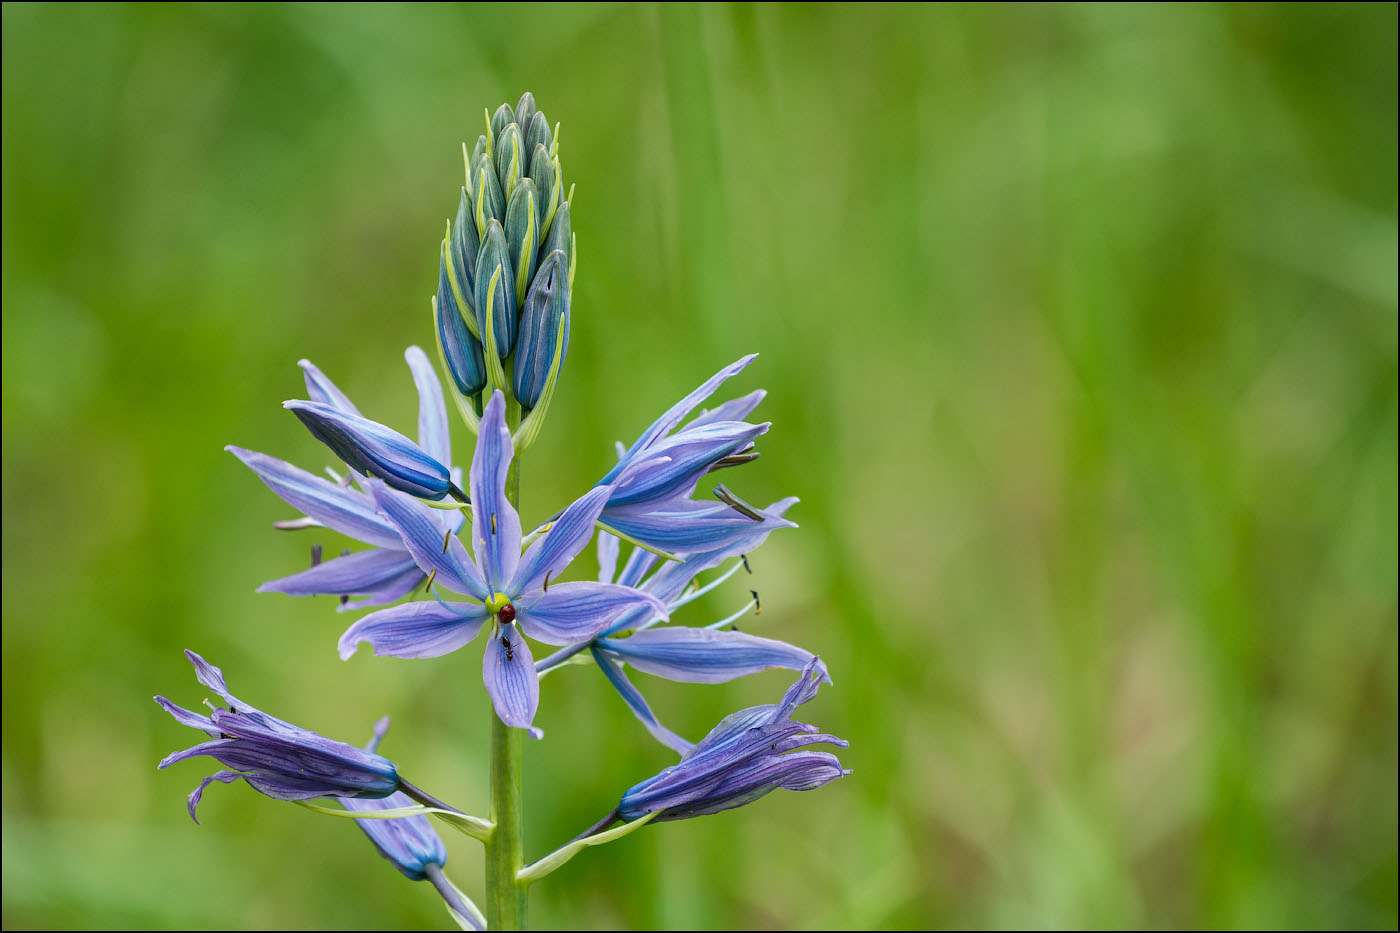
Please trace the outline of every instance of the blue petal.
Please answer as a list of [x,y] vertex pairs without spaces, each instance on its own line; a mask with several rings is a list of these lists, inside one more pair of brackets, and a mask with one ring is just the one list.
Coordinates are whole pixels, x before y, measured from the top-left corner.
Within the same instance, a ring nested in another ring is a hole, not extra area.
[[777,667],[801,670],[815,657],[812,653],[784,642],[735,631],[720,631],[701,628],[663,627],[636,632],[625,639],[602,639],[599,643],[601,647],[621,658],[637,670],[682,683],[723,683],[744,676]]
[[397,531],[381,518],[368,498],[356,490],[336,484],[268,455],[230,445],[225,448],[256,473],[269,488],[290,505],[329,528],[361,541],[381,547],[395,549],[401,547]]
[[345,555],[316,565],[306,570],[260,585],[258,592],[279,592],[295,596],[324,595],[367,595],[401,587],[406,577],[415,582],[409,584],[409,590],[425,576],[405,550],[374,549]]
[[666,613],[664,605],[643,591],[617,585],[591,582],[570,582],[552,586],[548,591],[533,590],[515,602],[516,622],[525,633],[536,640],[555,645],[565,645],[592,637],[607,627],[612,620],[631,607],[644,604],[664,618]]
[[668,433],[686,417],[695,407],[706,399],[723,383],[746,367],[758,354],[750,354],[725,367],[680,401],[654,422],[621,457],[618,464],[601,480],[600,484],[610,483],[636,454],[650,445],[660,437]]
[[743,421],[766,396],[766,390],[758,389],[744,396],[727,401],[712,409],[705,410],[693,420],[683,429],[682,434],[695,428],[721,421]]
[[[410,816],[396,819],[361,819],[356,822],[383,856],[390,861],[406,876],[414,880],[423,880],[425,868],[430,864],[445,865],[447,854],[445,846],[427,818],[423,816]],[[384,798],[342,798],[342,804],[348,811],[366,812],[412,807],[416,802],[401,792],[396,792]]]
[[506,582],[513,577],[520,558],[521,530],[518,514],[506,497],[505,486],[513,454],[510,432],[505,423],[503,394],[498,389],[485,407],[479,426],[477,444],[470,471],[470,492],[473,514],[473,543],[478,565],[492,591],[504,591]]
[[454,592],[474,597],[484,602],[491,596],[480,572],[457,537],[446,532],[434,514],[437,510],[379,484],[371,484],[369,493],[390,524],[398,530],[402,544],[424,572],[435,574],[434,580]]
[[549,531],[531,545],[521,560],[513,577],[505,590],[512,595],[523,594],[541,585],[547,577],[555,577],[566,568],[591,539],[595,524],[610,494],[610,487],[603,486],[594,488],[566,508],[559,518],[554,521]]
[[443,464],[450,464],[452,460],[446,407],[441,385],[425,353],[418,346],[410,346],[405,353],[405,358],[411,370],[419,397],[418,433],[419,445],[430,457]]
[[188,797],[187,808],[192,820],[198,824],[199,822],[196,815],[196,810],[204,791],[210,783],[217,781],[227,784],[236,781],[244,776],[238,772],[229,770],[221,770],[204,779]]
[[483,680],[497,714],[504,723],[513,727],[530,729],[538,704],[540,684],[527,646],[514,625],[505,625],[487,643],[483,661]]
[[620,540],[616,536],[606,532],[599,532],[597,536],[597,554],[599,565],[598,582],[611,583],[615,580],[620,547]]
[[[758,530],[760,523],[738,513],[723,503],[704,503],[676,498],[657,506],[651,505],[612,507],[605,508],[600,519],[611,527],[649,545],[674,552],[687,554],[724,548]],[[762,520],[770,525],[769,530],[779,527],[796,527],[795,523],[776,516],[769,516]]]
[[157,696],[153,699],[174,718],[181,724],[203,731],[216,740],[219,736],[219,732],[208,717],[186,709],[175,704],[162,696]]
[[719,422],[683,432],[657,443],[625,468],[616,479],[616,488],[609,500],[611,507],[665,498],[672,495],[689,496],[701,476],[705,475],[713,463],[750,444],[754,439],[768,430],[769,423],[753,425],[743,422]]
[[644,698],[614,661],[596,648],[591,649],[596,663],[639,720],[658,741],[682,755],[688,753],[695,745],[660,724]]
[[363,617],[348,628],[339,640],[339,653],[343,660],[354,654],[359,643],[370,642],[376,655],[403,658],[433,658],[452,652],[472,641],[489,618],[484,607],[469,603],[442,603],[434,601],[418,601],[388,608]]
[[308,360],[304,359],[297,364],[303,369],[306,387],[310,398],[314,401],[323,403],[352,415],[360,416],[360,412],[350,399],[317,367]]
[[423,498],[442,499],[450,490],[450,476],[448,467],[426,453],[407,437],[379,423],[343,412],[325,404],[300,400],[291,400],[284,403],[307,427],[317,439],[323,442],[352,469],[359,473],[377,476],[395,488]]

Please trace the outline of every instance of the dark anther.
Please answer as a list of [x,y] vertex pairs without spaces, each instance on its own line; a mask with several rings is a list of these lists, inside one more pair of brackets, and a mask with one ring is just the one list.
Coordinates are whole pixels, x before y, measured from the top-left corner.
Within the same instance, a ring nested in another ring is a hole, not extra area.
[[452,531],[449,529],[445,532],[442,550],[443,555],[447,553]]
[[750,450],[729,455],[716,461],[708,468],[707,472],[712,472],[729,467],[738,466],[752,461],[758,458],[760,452],[756,451]]
[[312,544],[310,551],[311,555],[311,566],[314,567],[319,565],[322,561],[323,550],[321,543]]
[[344,606],[348,604],[350,598],[349,595],[342,595],[339,597],[340,601],[340,605]]
[[762,521],[764,516],[750,505],[735,495],[724,485],[720,484],[712,491],[716,498],[723,502],[742,515],[755,521]]
[[747,573],[752,574],[752,571],[747,558],[747,555],[741,553],[741,560],[743,564],[744,568]]
[[543,586],[543,591],[547,592],[550,580],[550,572],[547,572],[544,579]]
[[759,599],[759,594],[754,590],[750,590],[755,606],[755,614],[761,614],[761,603]]
[[512,604],[508,603],[498,611],[498,619],[502,625],[513,623],[516,617],[516,611]]
[[491,515],[491,531],[493,535],[497,534],[497,527],[496,514],[493,512]]
[[340,555],[342,557],[348,557],[352,553],[350,549],[343,549]]

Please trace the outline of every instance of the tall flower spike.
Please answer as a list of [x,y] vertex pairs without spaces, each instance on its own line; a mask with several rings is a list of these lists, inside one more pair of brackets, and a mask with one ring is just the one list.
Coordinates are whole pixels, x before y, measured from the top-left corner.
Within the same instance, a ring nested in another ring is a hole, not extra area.
[[657,821],[677,820],[719,812],[751,803],[775,789],[813,790],[849,773],[831,753],[797,750],[813,744],[827,744],[845,748],[848,743],[834,736],[820,733],[816,727],[790,720],[795,708],[813,698],[822,679],[818,660],[813,658],[779,704],[749,708],[726,717],[677,764],[632,787],[623,796],[617,811],[620,818],[630,821],[655,812]]
[[383,757],[322,736],[262,712],[239,700],[228,691],[221,671],[190,650],[185,652],[200,683],[223,698],[229,708],[214,707],[209,717],[187,710],[158,695],[154,700],[180,723],[204,732],[211,740],[168,755],[158,764],[160,769],[190,758],[205,756],[214,758],[227,767],[206,778],[189,796],[188,813],[197,822],[196,809],[205,788],[213,781],[228,783],[241,779],[266,796],[285,801],[305,800],[321,796],[383,798],[400,788],[400,780],[394,764]]

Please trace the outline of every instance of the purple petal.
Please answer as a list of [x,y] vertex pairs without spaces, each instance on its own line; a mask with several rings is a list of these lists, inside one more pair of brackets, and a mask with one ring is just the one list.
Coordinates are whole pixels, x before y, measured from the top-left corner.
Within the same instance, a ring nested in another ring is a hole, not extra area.
[[369,499],[357,490],[341,486],[265,454],[230,445],[225,448],[256,473],[271,490],[289,504],[327,527],[369,544],[394,549],[401,547],[397,532],[378,515]]
[[592,537],[595,523],[610,495],[611,487],[601,486],[592,489],[565,509],[549,530],[527,550],[505,591],[511,594],[521,594],[539,587],[547,577],[556,576],[568,566]]
[[473,512],[473,543],[478,565],[492,591],[501,591],[513,576],[520,559],[521,529],[518,514],[506,497],[505,485],[513,454],[511,436],[504,417],[504,398],[498,389],[485,408],[479,425],[477,445],[470,470],[470,494]]
[[410,346],[405,353],[405,358],[411,370],[419,397],[418,434],[419,446],[432,457],[442,464],[450,464],[452,460],[446,408],[441,385],[434,370],[425,353],[418,346]]
[[724,402],[714,408],[703,411],[684,428],[683,432],[712,423],[723,421],[743,421],[766,396],[766,390],[758,389],[744,396]]
[[482,606],[470,603],[442,603],[434,601],[419,601],[396,606],[367,615],[350,626],[339,639],[339,653],[343,660],[354,654],[359,643],[370,642],[376,655],[403,658],[433,658],[449,653],[472,641],[490,617]]
[[773,715],[772,722],[790,718],[797,706],[807,703],[816,696],[820,685],[831,681],[824,664],[814,655],[807,663],[798,679],[788,688]]
[[247,709],[251,707],[232,695],[228,690],[221,670],[210,664],[195,652],[186,649],[184,653],[195,670],[197,680],[203,685],[216,693],[234,708]]
[[610,483],[635,455],[669,432],[697,406],[712,394],[723,383],[746,367],[758,354],[750,354],[723,368],[695,390],[678,402],[652,424],[622,456],[618,464],[603,478],[602,483]]
[[529,729],[538,706],[539,682],[528,647],[513,624],[499,628],[499,634],[488,641],[483,660],[483,680],[496,712],[502,721],[510,726]]
[[324,595],[361,595],[374,594],[401,584],[406,576],[409,580],[409,589],[423,579],[423,573],[405,550],[374,549],[350,554],[332,559],[295,574],[262,584],[257,592],[278,592],[295,596]]
[[617,585],[591,582],[570,582],[551,586],[549,590],[532,590],[515,603],[517,625],[532,638],[549,644],[564,645],[593,637],[621,613],[633,607],[644,604],[657,614],[666,617],[665,606],[649,594],[642,591]]
[[599,532],[597,536],[597,553],[599,565],[598,582],[611,583],[615,580],[620,547],[620,539],[613,535],[606,532]]
[[189,794],[187,806],[189,814],[194,822],[199,823],[196,814],[197,806],[206,787],[211,783],[217,781],[227,784],[244,777],[239,772],[228,770],[221,770],[203,779],[197,788]]
[[353,600],[342,599],[337,607],[337,613],[356,612],[370,608],[392,604],[412,592],[425,581],[425,576],[415,564],[413,570],[402,575],[370,593],[365,594],[364,598]]
[[639,547],[635,547],[616,582],[625,586],[636,586],[660,558],[655,553]]
[[604,653],[594,648],[592,654],[597,664],[612,685],[622,697],[634,714],[658,741],[682,755],[688,753],[695,745],[659,723],[645,699],[625,675],[618,665]]
[[[611,527],[649,545],[674,552],[687,554],[724,548],[752,534],[761,527],[760,523],[738,513],[723,503],[704,503],[677,498],[658,505],[610,507],[604,509],[601,520]],[[795,523],[776,516],[766,516],[762,522],[769,524],[769,531],[779,527],[796,527]]]
[[303,369],[306,387],[311,399],[356,416],[360,416],[359,410],[341,390],[317,367],[308,360],[304,359],[297,364]]
[[435,510],[410,497],[374,482],[370,487],[370,495],[389,524],[399,532],[402,544],[424,573],[435,573],[434,579],[453,592],[472,596],[483,601],[489,598],[490,592],[478,569],[457,537],[446,533],[433,514]]
[[201,730],[216,740],[219,736],[219,731],[208,717],[186,709],[175,704],[162,696],[157,696],[153,699],[174,718],[180,724]]
[[626,639],[601,639],[600,646],[638,670],[674,681],[686,683],[721,683],[775,667],[803,670],[815,657],[812,653],[784,642],[735,631],[720,631],[701,628],[663,627],[636,632]]
[[768,430],[770,423],[754,425],[743,422],[718,422],[682,432],[659,442],[621,471],[616,480],[616,488],[609,500],[610,505],[615,506],[654,501],[672,496],[688,497],[713,463],[751,444],[754,439]]
[[347,413],[322,403],[299,400],[290,400],[283,403],[285,408],[293,412],[315,437],[327,446],[357,473],[374,475],[400,490],[425,498],[440,500],[451,490],[449,467],[429,455],[410,439],[385,425]]

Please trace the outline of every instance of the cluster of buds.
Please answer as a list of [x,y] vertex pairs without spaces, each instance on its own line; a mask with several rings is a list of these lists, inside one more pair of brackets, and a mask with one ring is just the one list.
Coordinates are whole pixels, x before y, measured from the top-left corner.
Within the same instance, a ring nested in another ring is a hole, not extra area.
[[571,294],[576,258],[570,215],[571,188],[566,196],[558,152],[559,124],[552,128],[528,91],[514,108],[505,103],[486,117],[486,131],[471,148],[462,147],[466,175],[454,221],[450,219],[441,245],[438,288],[433,304],[439,346],[466,418],[481,412],[483,394],[499,388],[528,414],[517,444],[537,434],[567,352]]

